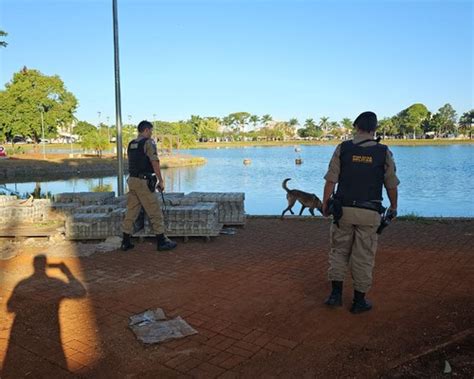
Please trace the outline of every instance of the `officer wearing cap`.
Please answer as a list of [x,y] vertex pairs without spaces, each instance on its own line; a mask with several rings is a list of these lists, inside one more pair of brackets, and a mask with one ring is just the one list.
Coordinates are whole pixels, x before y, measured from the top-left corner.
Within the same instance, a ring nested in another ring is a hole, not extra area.
[[342,285],[349,267],[353,280],[354,294],[351,313],[360,313],[371,309],[373,304],[364,297],[372,285],[372,277],[378,236],[376,232],[381,222],[382,204],[382,191],[384,186],[390,202],[389,212],[396,217],[398,192],[397,187],[399,183],[392,154],[387,147],[373,138],[377,125],[377,115],[372,112],[362,112],[353,123],[355,131],[353,140],[346,141],[338,145],[329,164],[329,169],[325,176],[323,203],[323,215],[329,216],[328,205],[331,195],[342,208],[342,216],[331,225],[329,263],[328,277],[333,288],[325,303],[329,306],[342,306]]
[[127,210],[122,226],[123,236],[121,248],[124,252],[134,247],[130,240],[133,229],[133,225],[139,214],[142,206],[149,218],[153,229],[157,237],[157,250],[169,250],[173,249],[177,246],[176,242],[170,240],[164,234],[164,225],[163,216],[160,204],[155,193],[155,185],[150,189],[148,184],[150,179],[155,175],[157,179],[156,187],[160,192],[164,191],[164,185],[155,141],[151,139],[153,126],[149,121],[141,121],[138,125],[138,137],[130,142],[127,150],[129,166],[129,176],[128,183],[129,191],[127,195]]

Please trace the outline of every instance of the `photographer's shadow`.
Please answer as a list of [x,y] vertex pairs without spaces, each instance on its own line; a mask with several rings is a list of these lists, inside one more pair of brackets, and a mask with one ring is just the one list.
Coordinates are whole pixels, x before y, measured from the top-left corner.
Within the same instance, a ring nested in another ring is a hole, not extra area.
[[[45,367],[38,367],[44,364],[44,359],[67,370],[67,363],[61,339],[61,328],[59,316],[59,309],[62,299],[77,299],[85,297],[87,292],[84,287],[73,275],[69,269],[64,263],[56,264],[47,264],[47,257],[43,255],[38,255],[33,259],[34,273],[16,285],[10,298],[7,303],[7,311],[16,315],[12,326],[7,350],[3,366],[2,377],[17,377],[22,376],[26,370],[34,375],[36,369],[43,371]],[[67,281],[48,276],[46,269],[58,269],[66,276]]]

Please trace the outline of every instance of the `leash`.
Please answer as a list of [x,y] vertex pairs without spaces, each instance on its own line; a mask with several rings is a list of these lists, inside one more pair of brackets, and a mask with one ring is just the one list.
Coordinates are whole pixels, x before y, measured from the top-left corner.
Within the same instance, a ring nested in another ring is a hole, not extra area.
[[164,196],[164,191],[159,191],[161,194],[161,196],[163,204],[162,213],[163,217],[163,221],[166,225],[166,213],[167,209],[166,202]]
[[[167,207],[166,209],[166,204],[163,191],[159,191],[161,194],[161,199],[162,197],[164,211],[166,211]],[[162,211],[164,214],[163,210]]]

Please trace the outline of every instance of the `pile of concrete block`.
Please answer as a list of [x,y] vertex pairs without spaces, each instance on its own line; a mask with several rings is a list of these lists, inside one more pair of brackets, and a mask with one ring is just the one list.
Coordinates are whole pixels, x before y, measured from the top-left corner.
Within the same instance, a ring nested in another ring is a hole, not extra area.
[[[165,233],[170,236],[188,237],[195,236],[200,236],[208,238],[219,235],[223,225],[241,225],[245,224],[244,199],[244,193],[213,193],[195,192],[188,195],[181,193],[163,193],[164,203],[161,193],[156,193],[157,198],[161,204],[164,215],[165,225]],[[105,193],[64,193],[55,195],[52,207],[55,211],[64,214],[66,221],[66,238],[73,240],[102,239],[112,236],[121,235],[121,226],[126,210],[126,196],[115,197],[113,192]],[[144,229],[133,235],[142,236],[154,236],[148,217],[145,216]]]
[[225,225],[244,225],[246,219],[244,206],[245,194],[243,193],[210,192],[192,192],[186,196],[186,199],[191,199],[197,202],[213,202],[218,204],[219,218],[219,222]]
[[[181,205],[171,206],[167,205],[163,210],[164,217],[165,231],[168,236],[188,237],[199,236],[208,238],[218,236],[223,226],[218,219],[218,207],[216,203],[197,203],[193,205]],[[153,236],[155,235],[150,222],[147,216],[145,216],[145,225],[144,229],[134,234],[134,236]]]
[[69,215],[66,219],[66,238],[70,240],[86,240],[105,239],[111,236],[117,236],[121,234],[120,229],[124,213],[124,209],[119,208],[107,213],[90,212],[88,213],[76,213]]
[[38,222],[47,220],[49,216],[50,203],[50,199],[19,199],[15,196],[0,195],[0,225],[6,226],[7,225],[26,223]]
[[51,209],[59,214],[70,215],[77,213],[80,208],[84,206],[95,206],[112,203],[115,196],[115,192],[77,192],[75,193],[60,193],[53,196],[53,200],[51,204]]
[[54,203],[59,204],[70,203],[74,203],[82,205],[100,205],[112,203],[112,202],[115,197],[115,192],[75,192],[73,193],[61,193],[53,195],[53,199]]

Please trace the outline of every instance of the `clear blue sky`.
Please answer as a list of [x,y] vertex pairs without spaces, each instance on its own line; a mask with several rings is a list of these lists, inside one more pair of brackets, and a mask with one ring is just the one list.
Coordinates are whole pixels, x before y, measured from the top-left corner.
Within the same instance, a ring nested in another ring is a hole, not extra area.
[[[122,91],[122,115],[124,122],[151,119],[155,113],[158,119],[167,120],[187,119],[191,114],[220,117],[232,112],[245,111],[260,115],[268,113],[280,121],[295,117],[302,123],[305,119],[326,116],[338,121],[345,117],[353,118],[362,111],[373,110],[381,116],[391,116],[415,102],[424,103],[433,112],[449,101],[460,114],[473,108],[473,1],[249,1],[238,0],[204,1],[118,0]],[[24,65],[49,75],[58,74],[79,100],[78,118],[97,123],[99,110],[102,121],[114,119],[113,41],[111,0],[0,0],[0,28],[8,32],[8,47],[0,50],[0,88]]]

